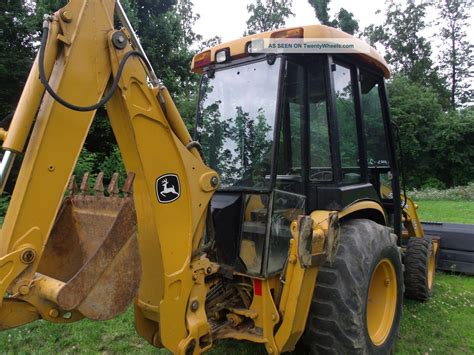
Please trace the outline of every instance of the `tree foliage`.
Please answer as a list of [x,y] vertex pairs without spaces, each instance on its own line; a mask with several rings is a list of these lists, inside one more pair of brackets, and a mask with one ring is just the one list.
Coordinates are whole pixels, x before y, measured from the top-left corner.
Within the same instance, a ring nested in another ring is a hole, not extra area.
[[[365,29],[364,34],[371,44],[379,44],[384,47],[387,60],[395,75],[389,83],[389,92],[392,117],[400,128],[400,135],[405,157],[405,167],[408,186],[416,187],[435,183],[445,186],[464,184],[472,180],[474,175],[474,109],[470,105],[474,99],[472,87],[473,47],[465,33],[469,22],[469,13],[472,9],[472,0],[443,0],[433,3],[439,14],[437,32],[443,42],[437,65],[430,41],[426,36],[426,31],[431,24],[427,23],[426,14],[432,3],[409,0],[388,0],[384,23],[380,26],[371,25]],[[121,0],[158,75],[169,89],[189,129],[193,126],[197,96],[198,77],[188,69],[196,47],[200,50],[220,43],[220,37],[205,40],[193,30],[199,16],[194,12],[192,0]],[[66,4],[68,0],[39,0],[35,1],[7,0],[0,3],[0,118],[14,111],[38,48],[43,14],[55,11]],[[76,170],[78,174],[88,171],[97,172],[103,168],[109,176],[114,170],[124,171],[114,137],[104,110],[99,110],[94,121]],[[258,0],[247,7],[249,14],[247,24],[249,33],[272,30],[284,26],[286,19],[294,14],[291,10],[292,0]],[[266,131],[259,116],[251,117],[243,111],[235,113],[234,121],[242,123],[240,132],[230,132],[226,122],[222,121],[220,128],[213,131],[218,135],[237,135],[250,137],[245,141],[251,151],[265,151],[259,144],[265,141],[256,133]],[[343,8],[331,13],[329,0],[308,0],[322,24],[339,28],[349,33],[358,33],[358,24],[352,13]],[[223,155],[217,158],[222,160],[222,171],[235,169],[232,157]],[[250,157],[242,156],[249,165],[257,155]],[[209,123],[210,130],[218,117],[213,121],[211,111]],[[3,122],[2,127],[7,128],[8,122]]]
[[359,28],[358,21],[354,18],[354,14],[343,8],[338,11],[334,19],[331,20],[329,13],[330,9],[329,6],[330,0],[308,0],[311,6],[314,8],[316,16],[320,22],[320,23],[324,25],[341,29],[343,31],[353,35],[358,32]]
[[466,29],[469,25],[470,14],[473,4],[473,0],[443,0],[438,2],[439,19],[438,20],[441,27],[441,36],[443,40],[443,45],[440,53],[441,71],[446,77],[450,85],[450,100],[451,108],[455,108],[474,99],[474,92],[471,81],[474,76],[474,46],[469,40],[467,36]]
[[[173,95],[183,117],[190,127],[194,118],[198,77],[188,69],[195,51],[189,48],[203,39],[193,31],[193,27],[199,16],[193,12],[193,3],[189,0],[123,0],[122,2],[133,25],[150,59],[158,74]],[[0,32],[2,36],[0,43],[0,79],[2,83],[0,90],[0,113],[3,117],[14,110],[20,96],[30,68],[37,51],[44,13],[52,13],[65,5],[68,0],[40,0],[29,2],[12,0],[0,2]],[[102,169],[106,169],[106,175],[113,172],[111,166],[117,163],[117,170],[123,170],[117,162],[121,161],[120,154],[117,155],[116,142],[105,111],[101,109],[97,113],[80,157],[76,170],[79,175],[86,171],[97,172]]]
[[31,40],[31,35],[28,18],[28,9],[23,6],[22,1],[19,0],[15,1],[4,1],[0,2],[0,77],[0,120],[14,110],[23,88],[33,59],[33,44]]
[[434,175],[434,169],[437,163],[432,148],[434,143],[433,138],[433,133],[442,111],[437,95],[433,90],[417,83],[404,76],[395,76],[392,81],[388,86],[392,119],[397,125],[400,131],[400,138],[404,159],[404,166],[406,173],[406,182],[408,186],[421,186],[427,178]]
[[251,4],[246,7],[250,15],[249,19],[247,21],[247,27],[248,29],[247,34],[255,34],[255,33],[268,31],[280,28],[285,25],[285,20],[290,16],[294,16],[294,14],[291,10],[292,0],[265,0],[265,3],[261,0],[257,0],[255,4]]
[[377,43],[382,44],[386,52],[385,58],[395,73],[403,75],[412,81],[431,87],[438,93],[440,102],[444,108],[448,108],[448,95],[445,82],[438,72],[438,68],[431,59],[432,49],[430,41],[422,35],[423,31],[428,27],[425,19],[427,9],[430,3],[424,2],[418,3],[411,0],[406,0],[404,4],[399,3],[394,0],[387,1],[388,6],[385,15],[385,20],[384,24],[377,26],[371,25],[366,28],[363,33],[364,35],[373,46]]

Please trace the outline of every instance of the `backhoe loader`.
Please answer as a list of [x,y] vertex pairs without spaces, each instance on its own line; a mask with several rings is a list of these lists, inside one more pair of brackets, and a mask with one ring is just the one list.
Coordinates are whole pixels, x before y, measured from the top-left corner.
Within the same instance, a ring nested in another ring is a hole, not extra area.
[[[2,192],[16,156],[24,156],[0,237],[0,330],[10,329],[40,319],[63,325],[83,319],[108,320],[134,305],[136,332],[156,347],[164,347],[177,354],[199,354],[212,348],[220,339],[230,338],[263,344],[270,354],[295,350],[313,353],[390,353],[399,329],[403,294],[423,300],[431,297],[437,241],[424,236],[413,202],[401,194],[385,81],[390,72],[383,58],[372,48],[362,53],[254,53],[252,40],[279,38],[348,39],[367,45],[339,30],[320,25],[275,30],[224,43],[195,55],[191,69],[202,75],[194,136],[190,135],[164,84],[158,79],[118,0],[71,0],[64,8],[45,18],[41,46],[8,130],[0,130],[4,153],[0,168]],[[124,186],[119,188],[115,174],[106,190],[100,173],[91,192],[88,173],[78,187],[72,173],[97,109],[105,106],[128,173]]]

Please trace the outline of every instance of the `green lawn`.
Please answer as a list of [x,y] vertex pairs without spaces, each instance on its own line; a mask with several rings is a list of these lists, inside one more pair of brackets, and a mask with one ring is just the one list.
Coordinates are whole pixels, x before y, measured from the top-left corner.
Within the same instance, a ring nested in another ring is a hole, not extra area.
[[422,221],[448,222],[474,224],[474,201],[443,201],[421,200],[415,202],[419,205],[418,212]]
[[[395,350],[395,354],[474,354],[474,277],[456,275],[439,272],[436,276],[435,295],[430,301],[423,303],[405,300],[400,333]],[[47,354],[60,352],[65,353],[121,353],[125,352],[134,354],[167,353],[166,351],[153,348],[137,335],[134,330],[132,310],[110,321],[102,322],[84,321],[69,325],[55,325],[41,320],[22,327],[0,333],[0,353],[32,353]],[[442,221],[474,224],[474,202],[452,201],[417,201],[420,215],[422,220]],[[264,347],[244,342],[224,341],[217,344],[210,354],[258,354],[264,352]]]

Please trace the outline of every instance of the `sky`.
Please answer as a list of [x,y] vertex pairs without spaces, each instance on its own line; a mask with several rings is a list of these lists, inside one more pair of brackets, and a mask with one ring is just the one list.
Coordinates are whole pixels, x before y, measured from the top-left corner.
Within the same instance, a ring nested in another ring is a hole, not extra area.
[[[201,16],[195,26],[195,31],[200,34],[206,39],[219,35],[225,41],[236,39],[241,37],[246,29],[246,21],[249,17],[246,6],[254,1],[251,0],[193,0],[195,12]],[[330,14],[333,15],[342,7],[354,14],[359,23],[360,30],[371,24],[382,24],[384,19],[385,5],[385,0],[365,0],[361,1],[349,0],[332,0],[330,3]],[[313,8],[309,5],[308,0],[293,0],[292,12],[296,15],[287,19],[285,27],[289,27],[313,24],[318,23]],[[471,38],[474,38],[474,7],[471,12],[471,25],[468,32]],[[428,20],[435,20],[437,15],[432,12],[427,14]],[[382,12],[376,16],[375,12],[380,9]]]

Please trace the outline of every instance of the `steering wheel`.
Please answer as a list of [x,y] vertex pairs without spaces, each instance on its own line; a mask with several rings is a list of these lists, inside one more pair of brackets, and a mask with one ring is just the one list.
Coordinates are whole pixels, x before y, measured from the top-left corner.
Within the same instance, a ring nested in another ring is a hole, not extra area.
[[315,173],[310,176],[310,179],[314,180],[325,181],[331,181],[333,176],[331,171],[320,171]]

